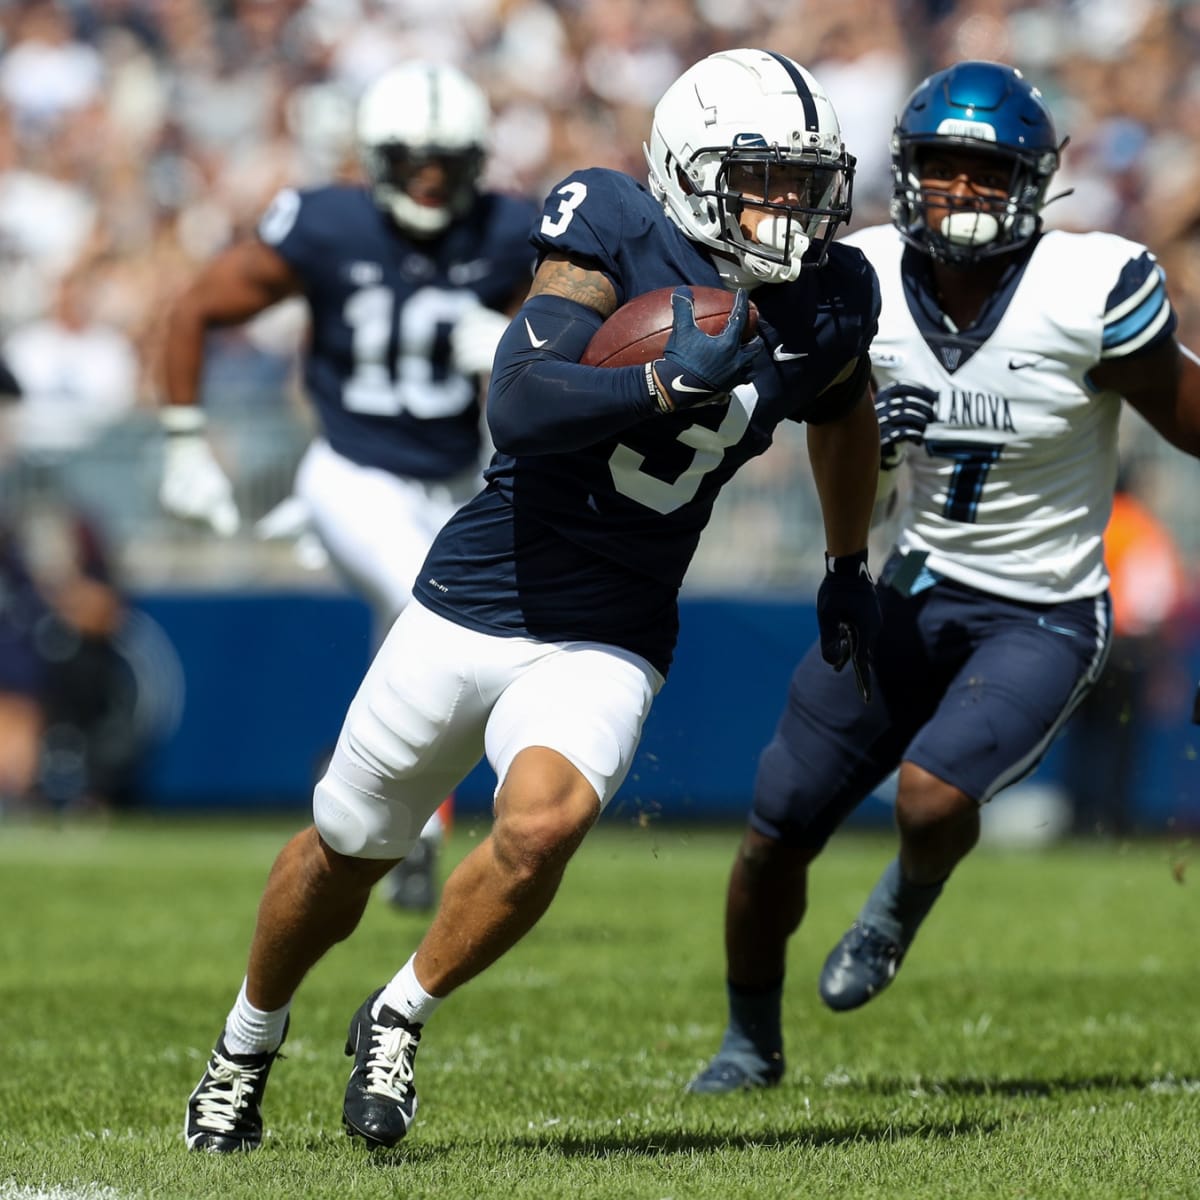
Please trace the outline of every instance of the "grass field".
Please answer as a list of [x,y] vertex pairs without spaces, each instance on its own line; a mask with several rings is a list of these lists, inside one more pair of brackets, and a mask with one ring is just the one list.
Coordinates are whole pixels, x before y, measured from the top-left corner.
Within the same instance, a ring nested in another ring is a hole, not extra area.
[[[424,924],[373,901],[359,933],[316,968],[294,1005],[292,1034],[266,1095],[267,1141],[258,1154],[231,1158],[187,1154],[181,1136],[183,1105],[239,984],[255,905],[265,872],[290,826],[219,818],[67,827],[0,826],[0,1198],[205,1197],[256,1200],[361,1197],[647,1198],[836,1197],[1200,1197],[1200,872],[1186,843],[1092,845],[1037,852],[981,849],[959,869],[891,991],[855,1014],[825,1012],[814,992],[817,969],[892,851],[889,839],[842,836],[816,865],[809,921],[792,947],[786,1017],[788,1073],[774,1091],[720,1098],[686,1097],[682,1087],[716,1045],[724,1019],[720,925],[725,878],[738,831],[604,823],[585,843],[548,918],[512,954],[445,1004],[429,1027],[416,1065],[422,1109],[410,1138],[395,1151],[370,1156],[341,1133],[340,1102],[349,1064],[341,1049],[349,1015],[407,957]],[[450,850],[463,854],[480,833],[461,821]]]

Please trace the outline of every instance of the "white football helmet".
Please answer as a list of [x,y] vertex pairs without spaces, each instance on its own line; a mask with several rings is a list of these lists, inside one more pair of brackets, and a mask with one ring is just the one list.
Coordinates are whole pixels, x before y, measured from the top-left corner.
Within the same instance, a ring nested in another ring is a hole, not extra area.
[[[357,109],[357,134],[360,156],[376,201],[406,233],[419,237],[432,237],[444,231],[454,217],[466,212],[474,201],[485,154],[490,121],[489,105],[483,93],[468,76],[452,66],[415,62],[390,69],[366,90]],[[447,191],[444,205],[421,203],[409,193],[409,181],[430,159],[441,163],[447,174]]]
[[[714,53],[687,70],[665,93],[654,110],[650,142],[645,148],[651,191],[686,236],[716,251],[718,268],[727,282],[741,286],[795,281],[803,267],[821,266],[838,227],[850,218],[854,158],[845,151],[836,114],[824,90],[806,69],[779,53],[754,49],[738,49]],[[761,183],[761,195],[769,198],[771,172],[783,168],[790,181],[801,167],[804,194],[794,203],[744,202],[735,181],[748,178],[748,167]],[[741,226],[746,203],[752,204],[753,230],[748,234]]]

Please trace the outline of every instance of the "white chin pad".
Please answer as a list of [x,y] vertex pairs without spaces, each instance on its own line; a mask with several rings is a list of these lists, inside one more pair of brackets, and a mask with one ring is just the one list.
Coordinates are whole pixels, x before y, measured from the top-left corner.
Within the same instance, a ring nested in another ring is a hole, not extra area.
[[755,228],[755,235],[758,242],[765,247],[780,252],[787,250],[787,243],[789,222],[784,218],[776,217],[767,217],[760,221]]
[[784,217],[766,217],[759,222],[755,228],[755,236],[759,244],[767,249],[787,254],[792,264],[798,264],[809,247],[810,239],[795,222],[790,222]]
[[988,213],[962,212],[950,214],[941,221],[941,233],[950,242],[957,245],[985,245],[995,240],[1000,230],[1000,226],[996,217]]

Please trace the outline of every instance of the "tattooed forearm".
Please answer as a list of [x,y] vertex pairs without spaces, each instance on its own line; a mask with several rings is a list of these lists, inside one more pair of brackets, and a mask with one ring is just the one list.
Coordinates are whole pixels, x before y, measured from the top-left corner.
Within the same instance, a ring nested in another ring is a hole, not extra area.
[[564,258],[549,257],[540,265],[528,295],[548,294],[560,296],[586,306],[606,317],[612,314],[617,306],[615,292],[611,283],[605,275],[593,269],[580,266]]

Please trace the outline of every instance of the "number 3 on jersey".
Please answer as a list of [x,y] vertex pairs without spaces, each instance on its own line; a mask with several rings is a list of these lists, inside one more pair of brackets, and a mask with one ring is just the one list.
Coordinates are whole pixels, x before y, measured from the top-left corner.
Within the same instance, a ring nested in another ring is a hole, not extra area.
[[343,384],[342,403],[347,411],[384,417],[406,413],[421,420],[456,416],[475,401],[475,384],[450,367],[449,334],[466,309],[478,303],[472,292],[425,287],[414,292],[400,308],[394,361],[388,361],[396,317],[396,300],[391,288],[373,285],[350,294],[344,306],[343,316],[352,333],[353,371]]
[[688,467],[670,483],[644,470],[646,458],[625,443],[618,444],[609,459],[610,474],[617,492],[665,516],[683,506],[696,496],[704,476],[720,465],[727,448],[737,444],[745,433],[758,401],[758,393],[752,383],[740,385],[732,393],[725,416],[715,431],[699,423],[686,427],[677,436],[677,441],[693,449],[694,453]]
[[540,229],[543,235],[549,237],[559,237],[567,228],[573,219],[575,210],[587,198],[587,186],[578,182],[571,182],[558,189],[556,194],[565,198],[559,201],[557,218],[553,219],[548,215],[543,216]]

